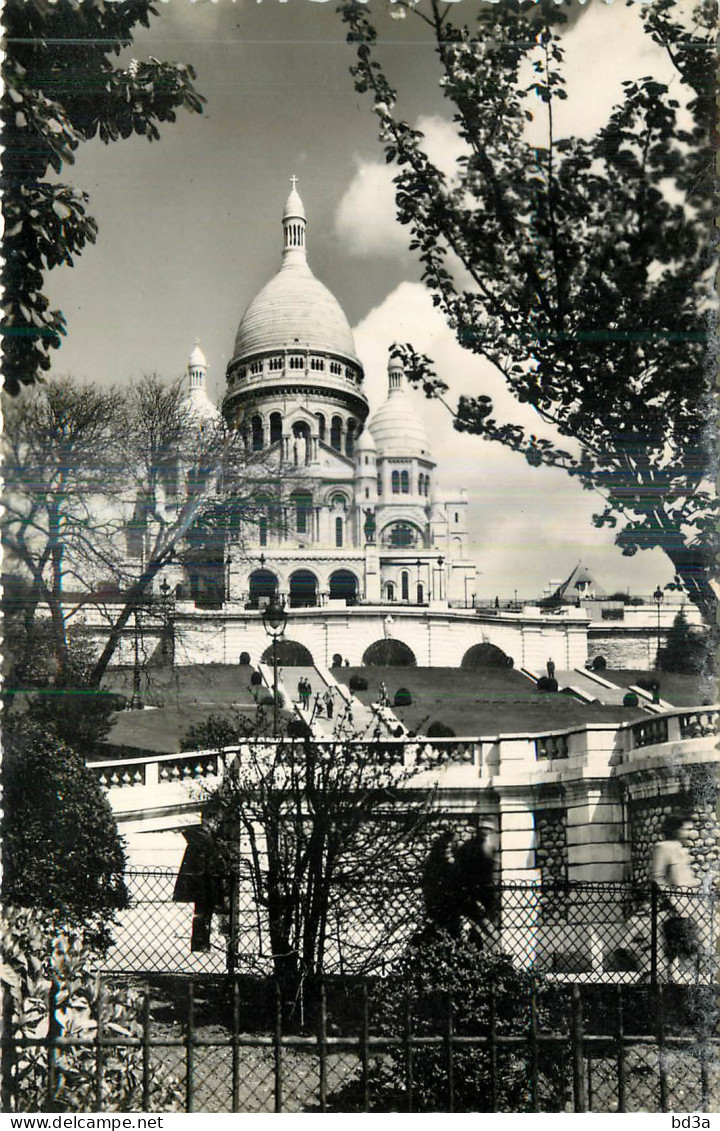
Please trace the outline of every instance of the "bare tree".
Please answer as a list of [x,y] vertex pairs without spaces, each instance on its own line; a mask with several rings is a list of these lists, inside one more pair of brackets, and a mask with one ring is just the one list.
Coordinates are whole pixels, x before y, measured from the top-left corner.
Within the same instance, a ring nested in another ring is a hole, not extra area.
[[327,943],[340,922],[354,922],[356,931],[366,934],[358,948],[375,957],[388,940],[387,923],[368,924],[369,903],[390,905],[409,876],[416,876],[421,833],[431,816],[432,789],[408,790],[414,769],[403,765],[402,747],[379,738],[361,740],[346,717],[340,716],[332,739],[318,740],[307,731],[304,737],[272,740],[253,737],[240,747],[240,754],[211,800],[222,815],[221,826],[236,846],[243,845],[239,866],[242,879],[250,882],[258,907],[266,918],[274,968],[287,1002],[294,1001],[303,986],[325,972]]

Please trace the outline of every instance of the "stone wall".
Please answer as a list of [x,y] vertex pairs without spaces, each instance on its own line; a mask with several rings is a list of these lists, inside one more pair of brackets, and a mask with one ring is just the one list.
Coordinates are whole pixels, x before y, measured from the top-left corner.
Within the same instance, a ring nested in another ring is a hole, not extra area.
[[692,827],[687,836],[686,842],[695,875],[700,879],[709,875],[717,876],[720,863],[720,827],[716,811],[717,788],[714,780],[707,774],[698,773],[686,793],[631,802],[629,814],[633,882],[643,884],[649,883],[649,871],[653,847],[662,837],[663,822],[667,815],[674,812],[688,812],[688,819]]
[[536,843],[535,856],[537,865],[543,883],[563,883],[567,880],[568,870],[567,837],[567,820],[564,808],[544,810],[536,810],[535,815]]

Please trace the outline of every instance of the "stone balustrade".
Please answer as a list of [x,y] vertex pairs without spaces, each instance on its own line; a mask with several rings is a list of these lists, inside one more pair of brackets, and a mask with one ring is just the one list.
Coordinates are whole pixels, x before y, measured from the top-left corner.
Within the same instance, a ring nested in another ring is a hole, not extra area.
[[[716,707],[705,706],[673,711],[631,723],[611,724],[594,724],[542,734],[504,734],[497,736],[468,736],[430,739],[412,738],[352,743],[361,751],[372,754],[384,764],[425,771],[453,766],[469,770],[472,779],[527,770],[542,764],[578,759],[582,763],[601,762],[617,765],[631,758],[633,751],[649,752],[651,747],[709,736],[715,733],[718,711]],[[210,776],[222,776],[226,764],[234,755],[243,758],[242,748],[232,747],[221,751],[196,751],[93,763],[91,767],[103,786],[111,790],[191,782]],[[345,741],[328,738],[315,740],[319,746],[327,746],[330,756],[334,747],[347,746]],[[262,743],[270,749],[275,740],[263,738]]]

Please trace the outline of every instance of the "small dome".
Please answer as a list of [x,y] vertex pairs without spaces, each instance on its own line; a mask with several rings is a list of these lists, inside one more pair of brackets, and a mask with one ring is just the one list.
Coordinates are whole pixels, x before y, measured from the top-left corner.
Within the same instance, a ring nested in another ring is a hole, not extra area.
[[199,425],[209,421],[218,421],[221,415],[217,407],[213,404],[204,388],[193,388],[188,395],[188,406],[193,416]]
[[285,204],[283,212],[283,220],[290,218],[306,219],[303,203],[294,185]]
[[190,355],[188,364],[190,368],[199,367],[207,367],[207,361],[203,352],[200,346],[200,342],[199,338],[195,338],[194,347]]
[[397,364],[397,359],[391,358],[389,366],[389,393],[386,400],[372,417],[368,425],[380,456],[402,456],[432,460],[430,443],[424,423],[417,412],[413,398],[407,388],[401,366]]
[[368,427],[365,427],[355,441],[355,449],[356,453],[364,452],[375,453],[377,449],[373,436]]

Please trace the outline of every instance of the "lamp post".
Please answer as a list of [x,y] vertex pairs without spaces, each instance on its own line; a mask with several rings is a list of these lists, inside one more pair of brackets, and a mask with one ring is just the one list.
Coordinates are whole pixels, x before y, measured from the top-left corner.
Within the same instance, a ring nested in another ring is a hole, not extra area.
[[440,555],[437,559],[438,573],[438,599],[443,601],[443,572],[444,558]]
[[[653,598],[656,604],[657,610],[657,653],[659,657],[661,646],[661,605],[665,594],[659,584],[653,594]],[[656,667],[658,664],[658,658],[656,657]]]
[[266,632],[272,640],[273,674],[273,737],[277,737],[278,727],[278,680],[277,657],[277,640],[284,632],[288,616],[283,605],[275,595],[263,612],[262,617],[264,627]]

